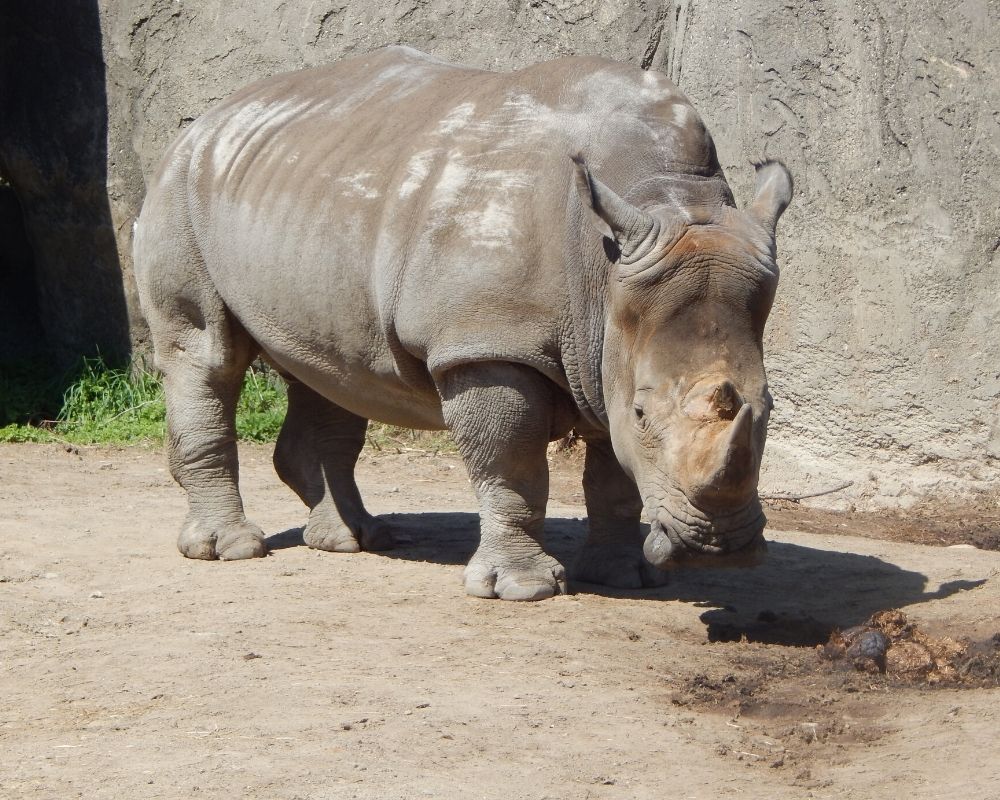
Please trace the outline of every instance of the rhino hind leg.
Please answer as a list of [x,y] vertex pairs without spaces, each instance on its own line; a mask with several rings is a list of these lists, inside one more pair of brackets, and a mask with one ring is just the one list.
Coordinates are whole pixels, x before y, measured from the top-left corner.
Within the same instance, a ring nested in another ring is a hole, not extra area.
[[483,363],[456,367],[443,376],[440,386],[444,416],[464,460],[480,504],[480,544],[463,573],[466,591],[473,596],[514,600],[538,600],[566,591],[565,571],[560,563],[541,548],[548,487],[546,448],[552,427],[554,387],[541,375],[528,367],[507,363]]
[[203,304],[182,303],[165,314],[147,311],[159,366],[164,378],[168,432],[167,450],[171,473],[187,493],[189,510],[178,539],[178,549],[188,558],[234,560],[265,556],[267,551],[262,530],[246,520],[238,485],[238,460],[235,425],[235,412],[243,376],[256,351],[251,338],[231,319],[217,298],[208,297]]
[[247,521],[239,491],[235,412],[243,377],[259,347],[229,311],[212,283],[193,232],[187,201],[187,171],[183,166],[186,153],[178,150],[174,162],[164,165],[162,182],[149,190],[135,233],[135,274],[143,311],[149,326],[157,366],[162,373],[167,410],[167,453],[171,474],[187,493],[188,513],[178,539],[178,549],[188,558],[233,560],[267,555],[262,529]]
[[640,527],[641,498],[635,483],[622,469],[607,438],[587,438],[583,486],[588,513],[588,537],[573,566],[572,573],[574,580],[619,588],[632,589],[663,585],[668,581],[667,574],[651,565],[643,554],[644,537]]
[[274,464],[279,477],[297,494],[311,510],[303,536],[305,543],[315,549],[339,552],[377,551],[393,548],[394,542],[389,525],[368,513],[364,506],[354,475],[354,469],[363,445],[368,421],[337,406],[295,379],[289,379],[288,411],[275,447]]

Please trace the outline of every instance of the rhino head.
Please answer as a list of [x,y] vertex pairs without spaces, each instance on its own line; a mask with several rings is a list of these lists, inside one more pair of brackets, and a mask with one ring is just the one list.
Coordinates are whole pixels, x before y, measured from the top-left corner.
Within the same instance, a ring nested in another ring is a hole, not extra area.
[[757,167],[754,201],[742,212],[725,204],[632,206],[592,176],[583,161],[576,160],[576,186],[593,226],[618,246],[613,253],[602,364],[605,403],[615,456],[637,483],[651,527],[643,549],[647,560],[665,569],[679,563],[695,565],[751,565],[764,553],[763,527],[766,521],[756,491],[771,404],[763,361],[762,336],[777,285],[778,271],[775,261],[775,226],[792,196],[792,179],[784,165],[773,161]]

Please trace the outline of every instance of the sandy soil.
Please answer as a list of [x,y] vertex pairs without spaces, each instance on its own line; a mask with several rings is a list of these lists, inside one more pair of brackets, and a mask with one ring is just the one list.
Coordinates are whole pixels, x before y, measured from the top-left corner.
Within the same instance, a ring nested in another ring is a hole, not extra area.
[[[758,570],[679,573],[666,589],[631,594],[578,586],[576,594],[534,604],[508,604],[465,597],[458,577],[476,539],[475,504],[461,465],[454,457],[413,453],[365,455],[359,478],[372,511],[392,515],[407,539],[393,554],[334,555],[302,547],[303,507],[272,473],[267,448],[243,448],[244,485],[248,513],[271,534],[272,556],[246,564],[185,561],[173,547],[185,505],[158,452],[19,445],[0,447],[0,793],[3,798],[535,798],[967,798],[1000,798],[1000,688],[912,686],[820,661],[814,648],[834,628],[857,624],[879,609],[901,608],[927,632],[984,642],[1000,630],[1000,554],[967,546],[939,547],[850,535],[850,521],[829,521],[836,530],[772,532],[769,562]],[[583,510],[576,462],[556,460],[548,528],[551,550],[566,559],[584,534]]]

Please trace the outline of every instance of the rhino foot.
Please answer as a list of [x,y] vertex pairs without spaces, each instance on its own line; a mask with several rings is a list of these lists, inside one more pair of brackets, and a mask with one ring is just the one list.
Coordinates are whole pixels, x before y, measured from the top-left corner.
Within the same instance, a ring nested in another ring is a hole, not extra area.
[[475,555],[464,570],[464,585],[467,593],[475,597],[522,601],[542,600],[567,591],[565,570],[557,560],[542,553],[529,561],[505,562],[503,558]]
[[577,557],[572,570],[573,580],[624,589],[636,589],[663,586],[669,581],[668,574],[649,563],[643,555],[641,544],[633,545],[605,544],[601,545],[586,545]]
[[215,527],[198,520],[187,520],[178,539],[178,548],[183,555],[189,558],[208,560],[239,560],[267,556],[267,548],[264,542],[264,534],[260,528],[246,521],[233,525]]
[[340,520],[310,520],[303,534],[304,542],[311,548],[333,552],[352,553],[362,551],[380,551],[393,549],[395,542],[390,526],[386,523],[374,517],[370,517],[358,525],[357,536],[348,525]]

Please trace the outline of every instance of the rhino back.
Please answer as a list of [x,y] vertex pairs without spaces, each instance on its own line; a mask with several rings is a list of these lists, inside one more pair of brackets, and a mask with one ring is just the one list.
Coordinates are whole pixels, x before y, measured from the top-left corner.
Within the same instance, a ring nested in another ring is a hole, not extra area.
[[592,267],[567,242],[566,214],[572,153],[582,152],[602,179],[619,192],[634,193],[662,178],[698,181],[721,174],[709,136],[687,99],[664,78],[601,59],[565,58],[512,73],[492,73],[450,65],[404,48],[392,48],[330,66],[283,75],[250,85],[190,127],[178,152],[190,152],[188,198],[193,228],[210,278],[232,312],[275,361],[336,400],[376,388],[388,405],[424,405],[404,423],[434,425],[439,419],[432,374],[464,361],[499,359],[528,363],[565,387],[573,322],[569,307],[582,286],[599,293],[604,276],[584,273]]

